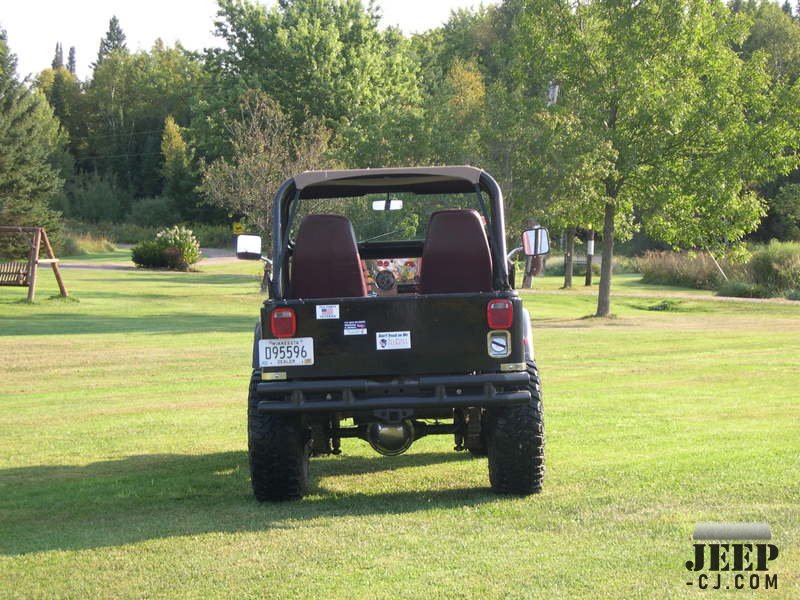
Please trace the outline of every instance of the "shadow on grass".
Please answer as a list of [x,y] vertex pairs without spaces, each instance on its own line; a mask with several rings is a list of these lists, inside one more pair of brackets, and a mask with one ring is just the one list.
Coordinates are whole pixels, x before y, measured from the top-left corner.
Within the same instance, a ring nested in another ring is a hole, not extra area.
[[99,462],[80,467],[62,466],[39,466],[0,470],[0,554],[11,555],[54,550],[73,550],[114,546],[154,539],[219,532],[241,532],[301,527],[306,520],[322,517],[405,513],[441,508],[471,506],[497,499],[487,488],[408,491],[370,494],[368,488],[356,493],[331,493],[319,481],[327,477],[364,474],[474,459],[465,454],[445,453],[408,454],[398,457],[335,457],[312,460],[312,481],[309,495],[304,501],[284,503],[257,503],[250,490],[247,456],[245,452],[229,452],[206,455],[156,455],[134,456],[122,460]]
[[196,314],[184,313],[135,317],[117,316],[103,316],[91,314],[38,313],[24,316],[0,317],[0,336],[17,336],[97,334],[119,334],[145,332],[150,333],[194,333],[216,331],[251,331],[257,318],[257,314],[255,310],[250,316]]

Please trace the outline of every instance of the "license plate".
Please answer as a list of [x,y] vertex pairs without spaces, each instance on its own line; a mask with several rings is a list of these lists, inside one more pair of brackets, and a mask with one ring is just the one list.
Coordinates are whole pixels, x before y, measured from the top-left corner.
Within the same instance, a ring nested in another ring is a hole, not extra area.
[[304,338],[294,338],[259,340],[259,367],[307,366],[314,364],[314,349],[313,338],[308,337]]

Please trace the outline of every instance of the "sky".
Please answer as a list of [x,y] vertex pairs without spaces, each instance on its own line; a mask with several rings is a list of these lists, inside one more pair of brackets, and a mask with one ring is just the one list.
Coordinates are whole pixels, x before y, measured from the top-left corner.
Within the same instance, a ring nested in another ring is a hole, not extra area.
[[[51,65],[57,41],[62,44],[65,63],[69,47],[75,45],[78,77],[85,80],[90,72],[90,65],[96,58],[100,40],[108,29],[108,22],[112,15],[116,15],[127,38],[129,50],[149,49],[158,37],[171,46],[178,40],[186,48],[196,50],[220,44],[212,33],[217,7],[216,0],[2,0],[0,11],[0,26],[6,30],[11,51],[18,57],[18,76],[34,75]],[[397,25],[407,34],[423,31],[444,24],[453,9],[481,6],[480,0],[377,0],[383,14],[382,25]],[[260,0],[262,4],[272,4],[272,0]],[[495,4],[494,0],[485,0],[482,4]]]

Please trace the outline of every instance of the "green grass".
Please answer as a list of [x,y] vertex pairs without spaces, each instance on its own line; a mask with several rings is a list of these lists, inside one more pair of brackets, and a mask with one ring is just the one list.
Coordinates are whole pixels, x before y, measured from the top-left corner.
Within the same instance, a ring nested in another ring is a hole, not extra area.
[[[252,498],[247,474],[245,412],[252,329],[261,298],[257,292],[260,264],[202,266],[200,274],[65,268],[65,279],[78,304],[46,299],[57,291],[51,274],[43,271],[35,305],[22,304],[23,288],[0,288],[0,596],[15,598],[157,597],[342,598],[655,598],[696,597],[683,565],[691,556],[691,531],[702,520],[768,521],[781,554],[773,569],[779,576],[779,590],[764,597],[795,598],[800,594],[800,404],[800,303],[751,303],[716,300],[709,293],[638,284],[636,275],[616,277],[615,319],[590,319],[596,299],[582,288],[560,292],[560,278],[537,279],[535,291],[522,293],[534,319],[537,358],[543,375],[547,437],[547,473],[544,493],[530,498],[495,497],[488,489],[486,461],[452,452],[452,439],[429,436],[395,459],[378,457],[360,440],[344,440],[342,456],[313,460],[311,494],[301,503],[259,505]],[[676,310],[654,311],[650,307],[679,296]],[[708,591],[710,597],[741,597],[743,592]],[[114,262],[127,259],[122,252],[91,260]]]

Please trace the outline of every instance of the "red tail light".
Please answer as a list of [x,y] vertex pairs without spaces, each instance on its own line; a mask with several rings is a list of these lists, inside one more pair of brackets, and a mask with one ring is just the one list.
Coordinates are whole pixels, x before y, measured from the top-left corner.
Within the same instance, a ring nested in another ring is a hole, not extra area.
[[288,338],[294,336],[296,332],[296,318],[295,311],[291,308],[275,308],[270,315],[270,325],[273,336],[277,338]]
[[513,306],[510,300],[505,299],[491,300],[487,306],[487,323],[490,329],[506,329],[510,328],[513,322]]

